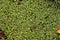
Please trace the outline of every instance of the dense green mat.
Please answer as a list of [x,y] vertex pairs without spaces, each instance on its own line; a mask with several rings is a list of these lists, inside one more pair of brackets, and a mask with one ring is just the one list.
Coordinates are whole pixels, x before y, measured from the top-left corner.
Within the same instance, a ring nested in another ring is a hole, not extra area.
[[[56,26],[57,28],[60,24],[60,6],[58,5],[60,5],[58,0],[57,2],[46,0],[20,0],[22,1],[16,0],[0,0],[0,27],[4,32],[7,36],[7,39],[6,40],[59,40],[60,38],[60,36],[57,34],[56,34],[55,30],[56,32]],[[0,39],[1,40],[5,40],[3,37],[2,39]]]

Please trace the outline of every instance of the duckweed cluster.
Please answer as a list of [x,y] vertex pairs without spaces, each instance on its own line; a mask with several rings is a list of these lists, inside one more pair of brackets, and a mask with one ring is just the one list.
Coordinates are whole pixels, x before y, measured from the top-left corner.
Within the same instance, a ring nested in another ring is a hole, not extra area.
[[[60,35],[56,34],[55,30],[57,26],[58,27],[60,24],[60,8],[59,3],[60,5],[59,0],[57,0],[54,2],[53,2],[49,0],[0,0],[0,27],[4,32],[7,36],[7,39],[6,40],[59,40],[60,39]],[[5,40],[3,37],[2,39],[0,39],[1,40]]]

